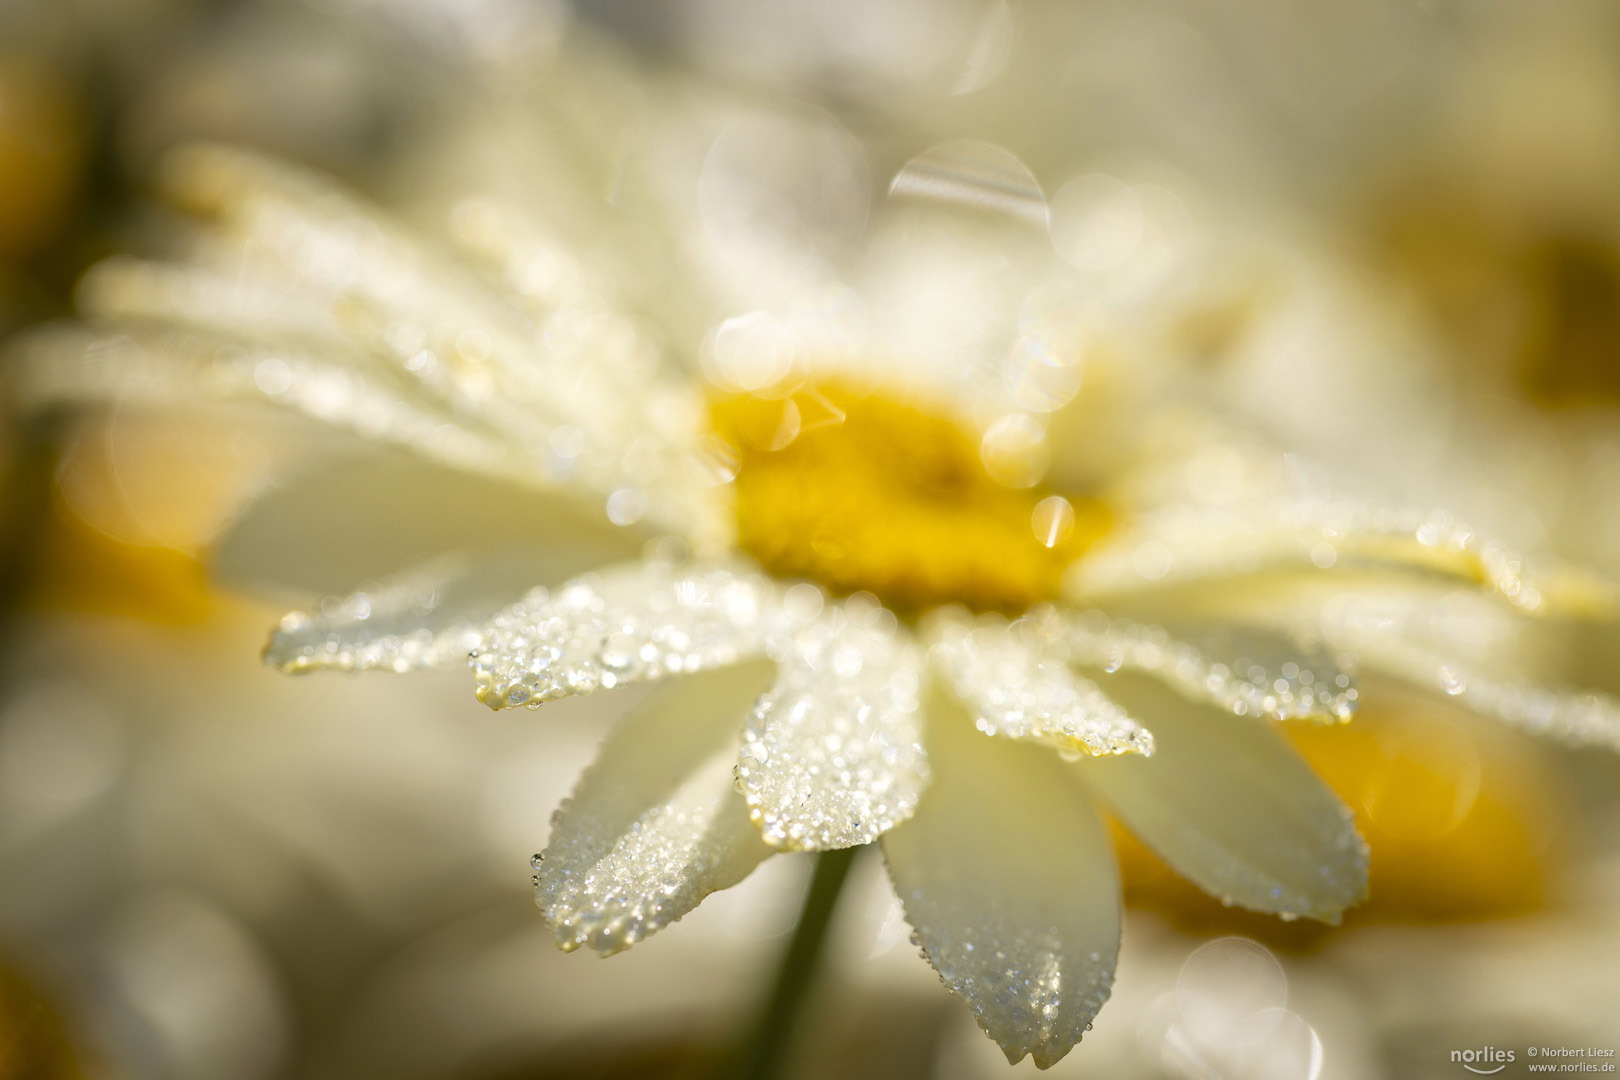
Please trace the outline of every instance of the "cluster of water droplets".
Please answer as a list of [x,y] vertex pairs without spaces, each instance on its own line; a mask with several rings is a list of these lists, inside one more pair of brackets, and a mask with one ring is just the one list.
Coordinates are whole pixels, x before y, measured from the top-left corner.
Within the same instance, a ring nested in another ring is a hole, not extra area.
[[[1112,993],[1115,968],[1097,952],[1088,953],[1088,962],[1073,963],[1054,932],[1038,933],[1007,939],[990,929],[992,918],[981,931],[968,926],[962,940],[948,947],[922,948],[920,936],[912,935],[924,959],[934,966],[942,984],[968,1002],[982,1030],[999,1042],[1007,1039],[1009,1026],[1020,1033],[1008,1056],[1032,1053],[1038,1062],[1048,1064],[1052,1046],[1072,1045],[1081,1035],[1081,1024],[1065,1031],[1065,1016],[1095,1017]],[[1084,1032],[1093,1028],[1089,1019],[1083,1022]]]
[[734,779],[767,843],[781,848],[823,850],[868,843],[913,813],[929,778],[919,701],[924,655],[887,611],[859,593],[793,631],[785,649],[775,654],[781,667],[777,682],[753,710],[744,729]]
[[960,700],[972,711],[976,727],[985,734],[1047,742],[1069,755],[1152,754],[1152,734],[1092,682],[1075,672],[1050,638],[1027,619],[1012,623],[992,613],[975,617],[958,608],[946,608],[930,617],[926,630],[936,664]]
[[294,611],[282,617],[263,654],[266,665],[290,673],[324,670],[386,670],[398,673],[446,665],[465,657],[478,640],[477,621],[457,612],[446,612],[444,580],[426,571],[367,590],[358,591],[342,598],[329,597],[317,612]]
[[1357,709],[1359,690],[1353,678],[1324,652],[1309,649],[1270,632],[1220,625],[1187,630],[1176,636],[1161,626],[1108,616],[1095,609],[1079,614],[1045,607],[1029,616],[1044,637],[1061,644],[1068,661],[1108,671],[1135,670],[1153,674],[1191,699],[1207,701],[1237,715],[1281,720],[1310,718],[1333,721],[1349,720]]
[[[753,829],[746,821],[732,821],[727,802],[735,798],[729,787],[730,754],[719,754],[699,768],[661,802],[646,809],[628,828],[605,841],[600,831],[592,828],[595,807],[576,806],[576,798],[565,801],[553,814],[552,847],[531,859],[536,902],[545,914],[559,948],[569,952],[585,945],[606,956],[624,950],[691,910],[709,892],[732,884],[755,865],[758,838],[738,836],[739,831]],[[576,812],[583,821],[568,820]]]
[[494,709],[517,706],[536,708],[549,701],[630,683],[729,665],[767,651],[768,642],[796,622],[791,608],[780,603],[776,586],[761,574],[734,567],[708,566],[679,571],[661,562],[648,562],[586,574],[552,590],[538,588],[481,627],[471,661],[479,700]]

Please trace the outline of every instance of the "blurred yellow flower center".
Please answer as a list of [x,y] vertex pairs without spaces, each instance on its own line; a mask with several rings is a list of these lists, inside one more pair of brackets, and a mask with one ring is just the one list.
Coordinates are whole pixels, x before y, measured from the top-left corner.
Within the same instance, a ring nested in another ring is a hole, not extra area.
[[1094,500],[1062,498],[1034,488],[1014,489],[996,481],[981,460],[979,441],[956,422],[881,394],[863,395],[837,382],[803,387],[781,397],[735,396],[716,401],[710,413],[717,432],[737,451],[736,504],[739,546],[774,575],[809,578],[838,593],[868,590],[897,611],[916,612],[954,601],[976,609],[1015,612],[1056,595],[1063,569],[1106,530],[1110,516]]

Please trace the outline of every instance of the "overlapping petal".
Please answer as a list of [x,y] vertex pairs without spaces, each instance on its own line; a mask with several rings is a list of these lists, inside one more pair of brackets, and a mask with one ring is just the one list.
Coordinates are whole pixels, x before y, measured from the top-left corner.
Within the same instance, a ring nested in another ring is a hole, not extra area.
[[1040,619],[1022,619],[1010,624],[998,615],[971,616],[959,609],[946,609],[931,616],[925,629],[936,662],[958,699],[971,710],[976,727],[985,734],[1046,742],[1065,752],[1104,755],[1153,753],[1153,740],[1149,731],[1091,682],[1071,669],[1062,648]]
[[[943,696],[931,699],[928,744],[935,779],[913,818],[882,837],[889,872],[921,948],[947,987],[965,1000],[983,1028],[1014,1063],[1029,1054],[1042,1069],[1058,1061],[1077,1043],[1110,993],[1119,945],[1121,918],[1118,873],[1110,842],[1082,784],[1049,749],[1011,740],[982,738],[960,705]],[[1099,773],[1118,766],[1120,760],[1096,761]]]
[[487,616],[536,585],[554,585],[592,568],[639,555],[647,538],[640,529],[613,525],[596,505],[563,492],[541,492],[496,479],[436,466],[409,455],[388,453],[316,459],[257,495],[226,527],[214,549],[211,568],[216,578],[233,585],[342,596],[367,589],[360,583],[386,581],[442,556],[460,554],[469,567],[508,561],[520,550],[533,573],[482,614]]
[[620,951],[683,916],[711,892],[736,884],[773,850],[762,842],[731,779],[737,729],[749,706],[775,675],[770,661],[756,660],[724,669],[695,674],[667,685],[616,728],[568,801],[556,813],[550,844],[535,864],[536,898],[562,948],[569,951],[584,944],[604,955]]
[[1526,674],[1517,652],[1526,645],[1506,615],[1467,597],[1407,591],[1346,590],[1323,605],[1317,630],[1330,645],[1356,656],[1367,667],[1387,672],[1426,690],[1457,699],[1478,712],[1571,745],[1597,745],[1620,751],[1620,701],[1603,692],[1549,686]]
[[1192,700],[1202,700],[1240,716],[1259,716],[1275,719],[1311,719],[1334,722],[1349,719],[1356,708],[1360,692],[1353,677],[1321,648],[1307,648],[1274,632],[1225,624],[1206,624],[1181,628],[1174,634],[1160,626],[1109,617],[1096,609],[1080,615],[1046,608],[1036,619],[1071,662],[1108,670],[1132,670],[1151,674]]
[[535,709],[546,702],[632,683],[723,667],[766,654],[774,635],[791,634],[798,621],[780,602],[775,584],[747,567],[712,564],[679,569],[653,561],[616,566],[579,577],[554,590],[539,588],[483,625],[472,661],[479,699],[493,709],[523,705]]
[[1366,897],[1368,850],[1355,829],[1351,812],[1318,778],[1281,737],[1262,721],[1235,717],[1206,705],[1190,702],[1161,683],[1141,673],[1119,673],[1105,680],[1110,694],[1153,726],[1158,750],[1151,760],[1126,758],[1074,766],[1138,836],[1178,872],[1217,898],[1256,910],[1337,923],[1345,909]]
[[26,409],[110,399],[138,405],[250,402],[275,406],[379,444],[404,447],[427,460],[529,486],[545,484],[542,461],[481,424],[456,415],[411,390],[391,374],[355,356],[302,353],[174,332],[158,333],[131,328],[100,333],[77,327],[46,330],[25,341],[7,378],[12,397]]
[[1525,612],[1613,613],[1620,604],[1620,589],[1596,576],[1546,557],[1535,564],[1500,541],[1485,538],[1449,513],[1329,496],[1290,496],[1279,493],[1261,500],[1176,502],[1139,513],[1132,524],[1089,553],[1070,570],[1065,580],[1065,594],[1081,605],[1106,597],[1279,568],[1378,567],[1443,575],[1483,585]]
[[492,614],[539,581],[555,581],[561,552],[547,548],[524,548],[446,556],[342,597],[327,597],[316,610],[292,612],[282,618],[265,649],[264,663],[285,672],[385,670],[399,672],[464,664],[479,641],[479,629]]
[[827,850],[866,844],[912,814],[930,777],[927,756],[923,748],[918,695],[924,655],[885,610],[854,598],[795,631],[772,653],[780,657],[781,674],[749,718],[738,759],[736,780],[767,843],[786,849]]

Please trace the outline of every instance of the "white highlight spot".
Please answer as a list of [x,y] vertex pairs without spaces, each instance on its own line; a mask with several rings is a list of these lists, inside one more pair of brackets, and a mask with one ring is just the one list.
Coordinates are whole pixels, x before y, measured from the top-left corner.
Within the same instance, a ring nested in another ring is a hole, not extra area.
[[1160,541],[1150,540],[1136,546],[1131,557],[1132,566],[1141,577],[1151,580],[1161,580],[1170,570],[1172,559],[1171,550]]
[[785,379],[794,367],[795,345],[790,327],[765,312],[756,311],[725,320],[712,333],[702,353],[703,369],[710,380],[725,389],[747,392],[763,390]]
[[625,487],[612,492],[607,501],[606,511],[609,518],[615,525],[626,526],[633,525],[641,519],[645,513],[647,505],[646,496],[640,492]]
[[1045,430],[1036,420],[1026,414],[1013,413],[996,420],[983,435],[980,448],[981,460],[994,480],[1006,486],[1020,489],[1034,486],[1044,474],[1048,463],[1049,452]]
[[1082,175],[1064,185],[1052,199],[1049,232],[1055,249],[1068,262],[1079,269],[1092,271],[1107,270],[1120,266],[1135,253],[1143,237],[1144,217],[1142,202],[1134,189],[1116,178],[1102,173]]
[[1038,541],[1048,548],[1054,548],[1068,537],[1072,531],[1075,517],[1071,504],[1061,496],[1050,496],[1037,503],[1032,514],[1032,529]]

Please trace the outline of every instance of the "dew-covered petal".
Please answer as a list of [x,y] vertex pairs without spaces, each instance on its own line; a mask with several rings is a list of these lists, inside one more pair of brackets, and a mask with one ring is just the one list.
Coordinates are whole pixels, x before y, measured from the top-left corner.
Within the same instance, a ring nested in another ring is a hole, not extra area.
[[[244,148],[197,143],[176,148],[164,162],[159,179],[168,197],[211,219],[213,240],[245,254],[308,292],[365,304],[375,311],[404,310],[412,312],[419,330],[430,338],[456,324],[461,328],[478,325],[488,337],[519,336],[531,328],[528,319],[448,252],[431,247],[409,228],[328,177]],[[418,373],[429,382],[437,372],[459,382],[488,359],[480,350],[448,351]],[[193,252],[193,262],[207,263],[207,252]]]
[[1356,590],[1341,593],[1322,605],[1319,624],[1312,627],[1327,645],[1353,657],[1366,668],[1386,672],[1424,689],[1454,698],[1470,708],[1531,732],[1577,746],[1597,745],[1620,751],[1620,701],[1603,692],[1547,686],[1531,676],[1521,661],[1526,642],[1511,616],[1478,597],[1465,594]]
[[1311,719],[1330,722],[1347,720],[1354,714],[1360,692],[1354,679],[1324,649],[1304,647],[1275,632],[1214,623],[1176,627],[1175,634],[1158,625],[1138,623],[1094,610],[1081,614],[1049,612],[1040,620],[1058,638],[1071,662],[1110,671],[1129,670],[1151,674],[1187,697],[1207,702],[1235,714],[1278,719]]
[[365,585],[344,596],[329,596],[311,611],[294,611],[283,617],[264,651],[265,665],[287,672],[383,670],[399,672],[464,664],[479,640],[478,630],[493,614],[533,588],[537,581],[556,581],[557,554],[547,549],[524,548],[444,556],[384,581]]
[[924,661],[921,649],[897,626],[891,613],[856,597],[824,613],[819,619],[778,636],[772,643],[772,655],[780,658],[780,676],[747,721],[736,770],[737,783],[766,842],[783,849],[826,850],[866,844],[912,815],[930,774],[922,743],[918,691]]
[[343,352],[306,353],[234,343],[174,331],[130,330],[98,333],[78,326],[45,330],[27,338],[7,376],[8,388],[21,408],[34,409],[111,400],[133,405],[251,402],[277,407],[373,442],[403,447],[430,461],[531,486],[549,484],[543,459],[476,421],[466,421],[416,393],[391,374]]
[[1472,709],[1537,734],[1547,735],[1574,746],[1602,746],[1620,752],[1620,701],[1612,695],[1593,690],[1569,690],[1493,678],[1488,674],[1443,664],[1432,672],[1434,684],[1459,697]]
[[1132,831],[1182,875],[1217,898],[1256,910],[1337,923],[1343,911],[1366,897],[1368,849],[1354,828],[1353,815],[1269,725],[1185,700],[1163,684],[1143,674],[1122,672],[1104,679],[1110,694],[1153,727],[1157,750],[1153,758],[1077,764],[1087,782],[1109,802]]
[[556,812],[549,846],[535,861],[536,901],[551,925],[558,945],[566,951],[585,945],[605,955],[618,952],[682,917],[710,893],[738,883],[771,852],[749,820],[746,806],[733,787],[731,773],[738,726],[751,703],[770,684],[774,666],[764,659],[697,674],[669,683],[615,729],[567,802]]
[[534,552],[534,577],[520,585],[506,600],[535,585],[561,582],[592,567],[638,555],[647,537],[641,530],[614,525],[598,507],[557,492],[546,492],[434,465],[404,454],[370,453],[319,460],[286,475],[247,505],[228,525],[214,549],[211,568],[215,577],[228,584],[343,596],[360,582],[386,579],[444,554],[460,552],[472,563],[520,548]]
[[473,417],[520,448],[545,479],[619,499],[621,515],[648,519],[707,544],[727,542],[730,525],[713,497],[712,478],[697,452],[705,431],[702,393],[664,361],[658,336],[615,308],[605,295],[583,296],[537,310],[499,283],[490,281],[340,186],[294,167],[240,149],[201,145],[182,148],[166,163],[165,184],[179,200],[215,215],[217,236],[297,283],[298,294],[324,298],[356,358],[377,362],[460,417]]
[[640,681],[722,667],[765,654],[770,635],[792,617],[780,604],[775,585],[761,574],[740,566],[704,564],[676,569],[658,560],[620,565],[578,577],[553,590],[539,588],[486,622],[471,660],[479,699],[493,709],[522,705],[534,709],[547,702]]
[[[1040,1068],[1050,1067],[1077,1043],[1110,993],[1119,945],[1121,920],[1118,872],[1110,842],[1084,788],[1049,749],[1015,741],[979,737],[959,703],[942,696],[937,706],[929,699],[928,745],[935,778],[913,818],[882,837],[882,844],[892,880],[920,947],[947,987],[963,998],[1012,1063],[1030,1054]],[[1106,772],[1119,762],[1097,762],[1092,772]]]
[[1045,742],[1065,752],[1105,755],[1153,753],[1152,735],[1092,682],[1072,670],[1062,649],[1063,639],[1052,633],[1053,612],[1045,612],[1012,622],[991,613],[975,618],[962,609],[947,608],[931,614],[924,627],[934,665],[972,715],[977,729],[987,734]]
[[200,243],[191,251],[191,262],[171,264],[118,255],[90,268],[75,292],[79,313],[97,323],[117,322],[129,325],[165,325],[228,340],[353,351],[353,344],[342,332],[329,297],[306,289],[247,246]]
[[1532,562],[1500,541],[1485,538],[1451,514],[1346,498],[1272,496],[1261,501],[1209,502],[1181,501],[1139,513],[1127,528],[1086,553],[1065,576],[1065,594],[1079,605],[1105,597],[1288,566],[1327,569],[1382,567],[1445,575],[1486,586],[1517,607],[1530,612],[1611,613],[1620,602],[1620,595],[1613,583],[1547,556]]
[[720,550],[732,537],[713,463],[706,458],[702,392],[664,360],[658,335],[596,293],[557,293],[540,306],[483,276],[332,182],[253,153],[219,146],[191,146],[172,154],[163,177],[172,197],[212,218],[175,266],[118,258],[93,269],[80,292],[80,309],[95,328],[66,328],[34,336],[9,382],[23,407],[112,397],[161,403],[222,398],[269,402],[372,440],[405,446],[432,460],[534,486],[570,488],[599,501],[617,522],[647,521],[688,537],[705,550]]

